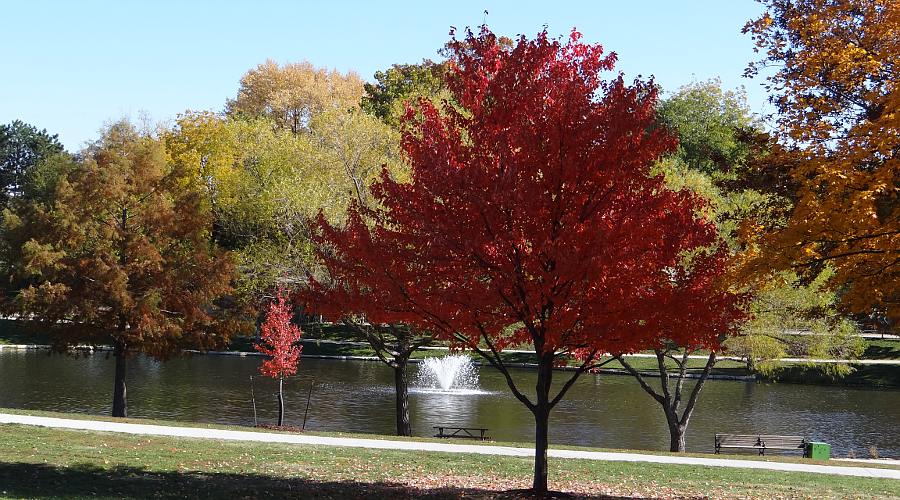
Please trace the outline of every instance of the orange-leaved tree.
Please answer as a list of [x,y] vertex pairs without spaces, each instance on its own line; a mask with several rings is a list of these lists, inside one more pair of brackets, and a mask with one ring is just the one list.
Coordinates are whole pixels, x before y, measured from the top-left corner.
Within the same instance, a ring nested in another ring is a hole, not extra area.
[[[455,105],[438,108],[424,100],[406,112],[403,145],[411,166],[411,182],[400,182],[385,174],[372,189],[377,208],[354,208],[345,227],[335,227],[320,219],[320,253],[335,288],[350,298],[351,308],[375,324],[409,324],[479,353],[504,376],[512,393],[535,417],[535,470],[533,488],[539,494],[547,490],[548,415],[582,374],[599,365],[602,352],[629,352],[659,346],[661,334],[646,323],[665,323],[666,317],[652,315],[659,310],[682,318],[682,327],[665,335],[681,345],[715,345],[717,334],[691,322],[691,297],[678,307],[663,306],[670,297],[659,284],[661,277],[677,268],[690,250],[715,244],[715,224],[698,216],[702,201],[692,193],[667,190],[661,177],[650,175],[651,164],[676,144],[671,134],[655,126],[656,89],[652,82],[625,83],[621,76],[605,82],[600,76],[614,67],[616,55],[603,53],[601,46],[584,44],[576,31],[566,44],[541,32],[532,40],[520,37],[512,47],[504,47],[485,26],[479,33],[451,39],[447,81]],[[529,392],[500,356],[507,346],[530,346],[537,360],[536,383]],[[554,366],[578,359],[561,383],[554,384]]]
[[296,374],[300,354],[303,347],[298,343],[302,335],[301,329],[292,322],[293,316],[293,306],[288,294],[285,290],[279,289],[275,298],[269,303],[266,315],[266,319],[261,328],[259,341],[254,345],[256,350],[268,357],[260,366],[260,372],[264,375],[278,380],[278,399],[279,405],[278,426],[283,426],[284,412],[283,383],[284,378]]
[[41,329],[50,333],[56,348],[63,349],[76,344],[113,345],[116,364],[112,416],[123,417],[127,414],[126,383],[126,360],[132,354],[143,353],[162,360],[185,348],[208,349],[225,347],[231,334],[241,326],[222,299],[230,294],[234,268],[230,256],[216,247],[210,239],[210,213],[202,207],[200,194],[186,186],[187,173],[166,164],[166,151],[160,140],[138,132],[129,124],[121,121],[109,127],[101,139],[86,150],[80,163],[57,183],[50,202],[18,206],[5,217],[4,238],[11,251],[12,269],[23,288],[3,302],[5,311],[39,323]]
[[772,65],[778,69],[768,77],[771,100],[777,107],[782,156],[772,160],[792,165],[792,177],[799,189],[793,212],[785,227],[761,239],[759,253],[748,268],[755,274],[768,269],[794,268],[819,273],[827,262],[836,270],[831,282],[840,288],[843,302],[851,312],[884,314],[896,327],[900,314],[900,68],[900,4],[894,0],[762,0],[768,11],[745,27],[765,57],[747,69],[751,76]]

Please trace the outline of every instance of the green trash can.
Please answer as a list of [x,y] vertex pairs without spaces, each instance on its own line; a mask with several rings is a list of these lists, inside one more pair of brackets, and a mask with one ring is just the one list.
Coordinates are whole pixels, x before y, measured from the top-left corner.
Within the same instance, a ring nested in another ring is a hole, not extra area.
[[809,442],[806,446],[806,457],[816,460],[830,460],[830,445],[822,442]]

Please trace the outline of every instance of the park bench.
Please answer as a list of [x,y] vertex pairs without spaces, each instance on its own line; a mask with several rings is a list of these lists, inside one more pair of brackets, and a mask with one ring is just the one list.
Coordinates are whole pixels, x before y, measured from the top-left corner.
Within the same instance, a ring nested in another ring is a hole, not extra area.
[[439,426],[432,427],[437,430],[437,434],[433,437],[444,438],[454,438],[477,439],[483,441],[491,439],[485,435],[487,428],[463,427]]
[[760,455],[765,455],[766,450],[771,450],[806,451],[807,439],[801,436],[760,435],[760,434],[745,435],[735,434],[717,434],[715,436],[715,453],[718,454],[723,449],[754,449],[758,450]]

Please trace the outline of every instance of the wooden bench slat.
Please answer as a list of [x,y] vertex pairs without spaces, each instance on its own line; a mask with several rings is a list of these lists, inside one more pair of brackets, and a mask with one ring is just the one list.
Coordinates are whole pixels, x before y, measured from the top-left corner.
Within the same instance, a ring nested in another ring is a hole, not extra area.
[[757,449],[760,454],[765,454],[765,450],[799,450],[804,449],[807,442],[807,438],[800,436],[792,436],[753,434],[748,435],[744,434],[721,434],[717,433],[715,436],[715,452],[719,453],[720,449],[725,448],[746,448]]

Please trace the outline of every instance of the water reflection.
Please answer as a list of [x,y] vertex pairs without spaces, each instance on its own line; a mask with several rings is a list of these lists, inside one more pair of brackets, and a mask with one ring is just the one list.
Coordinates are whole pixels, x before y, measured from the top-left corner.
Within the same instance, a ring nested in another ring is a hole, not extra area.
[[[689,451],[711,451],[715,432],[790,434],[804,435],[831,443],[835,454],[845,455],[851,448],[864,457],[869,446],[875,445],[882,456],[900,457],[900,429],[891,423],[900,421],[900,391],[718,381],[709,381],[705,387],[686,437]],[[259,357],[195,356],[158,363],[142,356],[131,361],[128,368],[130,416],[249,425],[254,421],[250,393],[250,377],[254,376],[254,390],[260,420],[271,422],[277,417],[275,382],[258,376]],[[313,387],[307,427],[313,430],[391,434],[395,430],[393,372],[380,363],[302,359],[299,375],[286,382],[287,424],[301,426],[309,387]],[[551,442],[617,448],[666,449],[669,436],[661,409],[629,376],[587,375],[577,382],[551,415]],[[0,406],[98,414],[109,413],[114,362],[104,353],[74,357],[49,355],[44,351],[1,351],[0,356]],[[410,394],[410,413],[414,435],[433,435],[432,425],[454,425],[490,428],[489,433],[496,440],[531,441],[534,423],[531,414],[511,395],[503,377],[492,368],[481,367],[477,394],[442,394],[414,389]],[[534,372],[519,369],[514,375],[522,389],[534,387]]]

